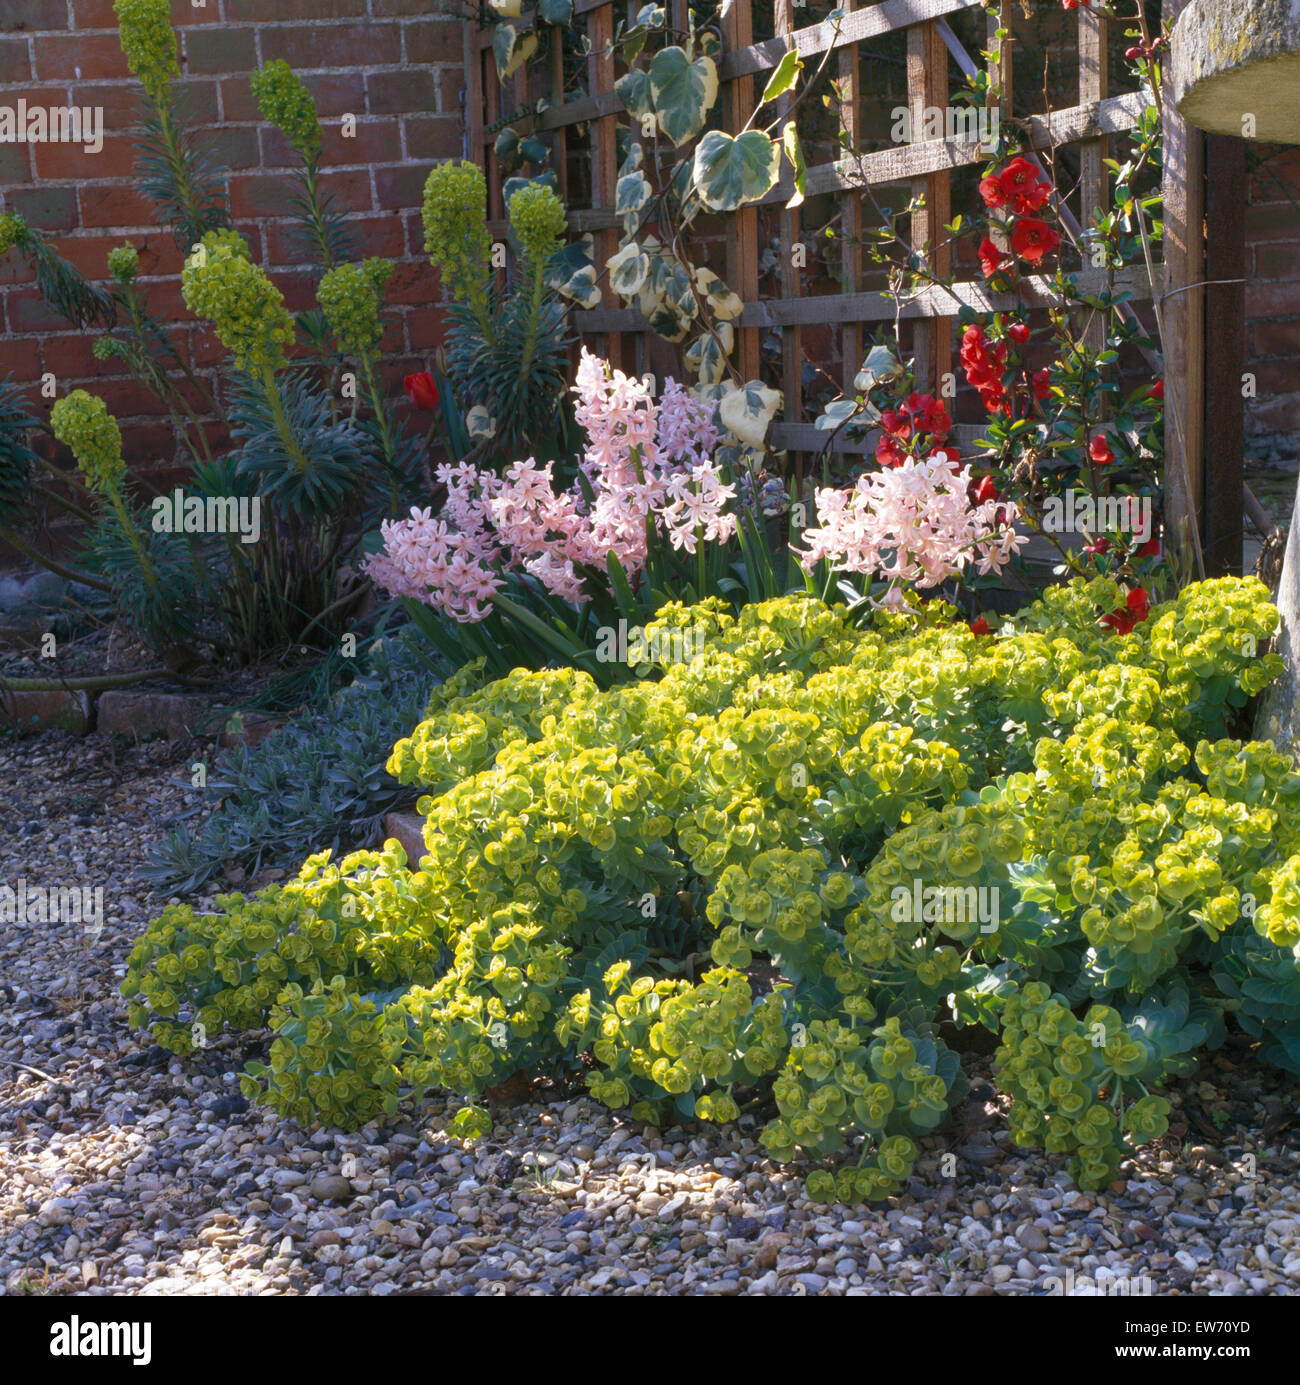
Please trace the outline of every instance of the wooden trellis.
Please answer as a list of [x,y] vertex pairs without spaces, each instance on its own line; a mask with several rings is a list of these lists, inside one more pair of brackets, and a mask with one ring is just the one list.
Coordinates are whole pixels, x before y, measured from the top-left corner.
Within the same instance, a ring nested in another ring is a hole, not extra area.
[[[794,0],[774,0],[774,35],[755,41],[752,5],[735,3],[728,12],[719,67],[721,125],[733,133],[744,125],[767,75],[792,46],[810,67],[829,53],[854,156],[808,166],[805,196],[836,195],[841,212],[840,292],[806,296],[795,273],[784,271],[779,294],[759,299],[760,238],[774,226],[784,267],[801,235],[800,211],[784,209],[791,193],[788,177],[765,198],[728,216],[725,277],[744,301],[733,359],[743,379],[761,378],[784,391],[784,408],[769,436],[773,447],[798,455],[820,452],[826,440],[804,408],[803,370],[807,329],[829,326],[837,336],[839,381],[848,388],[862,358],[864,337],[878,324],[910,318],[919,387],[934,390],[953,369],[955,316],[963,305],[982,313],[1056,303],[1049,276],[1023,275],[1016,295],[992,293],[978,274],[949,288],[927,287],[900,303],[892,293],[867,289],[860,238],[869,218],[863,202],[886,186],[924,194],[924,207],[911,226],[913,248],[931,257],[938,278],[949,272],[952,251],[941,228],[949,221],[952,172],[980,161],[977,139],[932,139],[861,153],[859,124],[865,96],[864,57],[886,36],[907,32],[906,86],[908,106],[947,107],[952,66],[969,76],[979,70],[947,21],[967,10],[987,10],[983,0],[846,0],[844,18],[795,27],[803,8]],[[490,216],[503,234],[504,207],[491,147],[501,123],[546,95],[551,105],[511,123],[520,132],[553,137],[553,161],[574,233],[593,233],[602,305],[572,315],[581,339],[624,369],[640,373],[665,360],[664,349],[637,309],[625,307],[609,286],[603,265],[619,246],[620,222],[613,209],[617,161],[616,128],[626,114],[613,87],[622,70],[612,50],[616,11],[632,20],[642,0],[574,0],[574,26],[583,25],[590,43],[586,74],[588,94],[564,101],[562,47],[555,43],[545,91],[526,68],[502,88],[491,54],[491,31],[467,31],[469,152],[490,171]],[[1079,156],[1078,218],[1062,200],[1055,210],[1069,246],[1108,199],[1107,137],[1134,129],[1147,102],[1142,94],[1109,92],[1104,21],[1082,7],[1077,12],[1077,102],[1021,123],[1031,157],[1053,156],[1062,145],[1075,145]],[[1185,480],[1170,479],[1170,501],[1189,515],[1203,512],[1206,468],[1195,450],[1204,431],[1196,360],[1169,362],[1169,389],[1199,420],[1186,436],[1168,439],[1171,456]],[[1012,46],[993,39],[998,29],[1012,30],[1013,0],[999,0],[999,10],[987,15],[991,103],[1005,119],[1013,111]],[[1076,275],[1081,290],[1126,289],[1138,303],[1153,297],[1144,267],[1113,274],[1085,266]],[[775,328],[781,340],[780,356],[763,358],[762,337]],[[870,451],[875,439],[854,442],[840,437],[833,446],[844,453]],[[954,441],[966,446],[984,431],[979,424],[956,427]],[[684,29],[686,0],[668,0],[670,23]],[[586,179],[574,178],[571,155],[581,147],[587,151]]]

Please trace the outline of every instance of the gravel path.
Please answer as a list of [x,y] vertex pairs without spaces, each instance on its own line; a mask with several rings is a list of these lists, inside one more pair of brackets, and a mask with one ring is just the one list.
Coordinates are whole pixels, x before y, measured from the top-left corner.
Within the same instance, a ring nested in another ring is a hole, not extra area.
[[167,783],[193,756],[166,744],[129,748],[52,733],[35,742],[0,742],[0,884],[104,886],[106,921],[98,937],[72,925],[0,924],[0,1276],[5,1293],[125,1294],[438,1293],[978,1294],[1087,1293],[1115,1278],[1134,1293],[1294,1294],[1300,1282],[1300,1143],[1295,1126],[1300,1088],[1254,1063],[1243,1044],[1226,1048],[1175,1088],[1172,1132],[1101,1195],[1075,1191],[1057,1159],[1011,1149],[984,1057],[966,1056],[974,1087],[952,1130],[930,1141],[908,1189],[883,1207],[821,1208],[803,1199],[801,1174],[774,1166],[757,1142],[758,1123],[709,1131],[642,1128],[578,1095],[552,1091],[500,1109],[492,1139],[468,1150],[439,1129],[454,1108],[430,1099],[404,1123],[357,1132],[305,1131],[243,1101],[234,1075],[263,1040],[225,1040],[181,1063],[127,1029],[117,988],[134,935],[155,910],[130,873],[164,820],[187,805],[183,791]]

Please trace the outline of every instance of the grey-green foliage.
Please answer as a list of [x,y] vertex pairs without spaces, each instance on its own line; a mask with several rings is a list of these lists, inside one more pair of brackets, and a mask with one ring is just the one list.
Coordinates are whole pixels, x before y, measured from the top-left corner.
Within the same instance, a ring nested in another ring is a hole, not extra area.
[[302,711],[257,746],[238,748],[223,754],[209,773],[206,793],[223,797],[221,805],[195,833],[182,821],[151,849],[141,876],[157,888],[187,892],[197,889],[231,862],[252,873],[269,866],[296,867],[306,855],[322,850],[374,846],[382,840],[385,814],[412,805],[418,794],[394,781],[384,768],[394,744],[420,721],[433,687],[439,680],[421,643],[403,632],[377,642],[368,657],[369,668],[338,693],[327,708]]

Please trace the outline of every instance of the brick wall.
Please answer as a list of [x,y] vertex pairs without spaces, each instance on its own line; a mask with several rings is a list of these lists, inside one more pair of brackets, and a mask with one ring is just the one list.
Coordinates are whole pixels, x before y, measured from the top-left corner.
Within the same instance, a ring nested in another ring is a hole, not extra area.
[[[324,184],[352,214],[366,252],[400,262],[387,294],[392,324],[385,345],[391,376],[422,367],[441,338],[440,290],[421,248],[419,213],[423,181],[435,161],[462,154],[463,21],[453,15],[454,0],[205,0],[172,0],[172,17],[181,41],[182,80],[177,84],[217,161],[229,170],[226,184],[234,220],[295,311],[314,305],[311,281],[286,237],[288,180],[296,158],[279,132],[260,121],[248,77],[265,61],[285,57],[312,90],[325,128]],[[181,252],[135,188],[131,129],[138,117],[137,90],[120,51],[112,0],[0,0],[0,105],[103,107],[105,142],[97,156],[67,144],[0,144],[0,190],[5,206],[52,236],[55,248],[91,277],[104,278],[108,250],[128,239],[140,249],[141,277],[154,313],[178,327],[198,370],[210,376],[224,353],[208,328],[185,311],[180,292]],[[176,460],[176,441],[157,401],[114,366],[94,360],[91,335],[74,332],[45,309],[18,254],[0,259],[0,372],[34,385],[45,371],[56,375],[59,395],[79,386],[98,391],[123,422],[132,468],[162,485]],[[342,138],[340,117],[356,116],[356,138]]]
[[1252,174],[1246,218],[1247,255],[1246,260],[1247,368],[1256,375],[1258,398],[1245,400],[1247,451],[1278,461],[1300,460],[1300,149],[1260,147]]

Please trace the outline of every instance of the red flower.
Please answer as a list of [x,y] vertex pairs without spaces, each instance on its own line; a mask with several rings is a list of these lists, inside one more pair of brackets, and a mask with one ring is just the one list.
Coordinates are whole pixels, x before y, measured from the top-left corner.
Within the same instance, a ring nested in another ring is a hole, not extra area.
[[423,411],[431,412],[438,407],[440,397],[438,387],[432,374],[426,371],[406,376],[404,382],[405,389],[414,406]]
[[899,413],[892,410],[886,410],[881,417],[881,427],[883,431],[893,437],[908,439],[911,435],[911,423],[904,417],[900,418]]
[[1017,222],[1012,234],[1012,248],[1017,256],[1032,264],[1041,264],[1044,256],[1056,250],[1060,243],[1060,236],[1042,220],[1026,216]]
[[1004,255],[987,235],[978,246],[978,256],[985,278],[992,278],[1001,268],[1005,259]]
[[1006,200],[1017,215],[1025,215],[1036,211],[1044,206],[1051,194],[1051,184],[1040,179],[1037,168],[1024,157],[1016,157],[998,177]]
[[1103,434],[1096,434],[1092,439],[1089,445],[1089,457],[1095,466],[1108,466],[1114,459],[1114,454]]
[[1035,399],[1040,401],[1048,397],[1051,389],[1049,368],[1045,367],[1032,375],[1031,380]]
[[896,437],[887,434],[878,441],[875,450],[875,457],[882,466],[895,467],[902,465],[905,458],[905,453]]
[[982,178],[977,188],[985,203],[991,208],[999,208],[1003,206],[1006,200],[1005,192],[999,178],[991,173]]
[[1161,554],[1161,536],[1157,533],[1138,548],[1135,556],[1139,558],[1159,558]]
[[1022,322],[1017,322],[1009,325],[1007,329],[1007,336],[1018,345],[1025,345],[1030,339],[1030,330],[1028,325]]
[[1144,589],[1136,588],[1128,592],[1124,607],[1100,618],[1100,623],[1122,634],[1130,633],[1137,624],[1145,620],[1149,612],[1149,595]]
[[1108,552],[1111,546],[1109,538],[1102,536],[1097,539],[1093,544],[1084,546],[1083,551],[1091,555],[1103,555]]
[[973,635],[980,636],[985,636],[991,633],[989,625],[985,617],[981,616],[971,623],[969,627]]
[[999,497],[999,492],[996,485],[991,476],[986,475],[977,482],[972,482],[968,490],[971,499],[974,504],[982,504],[992,501],[996,501]]
[[1164,399],[1164,382],[1162,378],[1153,384],[1148,391],[1148,396],[1163,403]]

